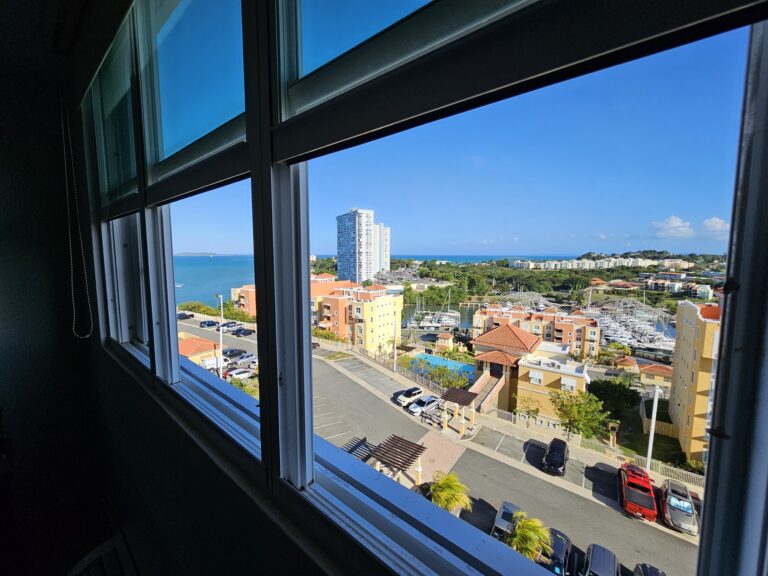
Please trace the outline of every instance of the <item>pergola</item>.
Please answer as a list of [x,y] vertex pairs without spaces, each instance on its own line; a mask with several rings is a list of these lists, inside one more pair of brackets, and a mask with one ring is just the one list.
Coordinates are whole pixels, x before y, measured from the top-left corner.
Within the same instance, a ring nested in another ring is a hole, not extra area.
[[407,440],[397,435],[390,435],[386,440],[374,447],[370,454],[377,460],[377,470],[379,469],[378,464],[382,464],[392,471],[396,480],[402,472],[418,461],[416,469],[416,484],[421,484],[421,465],[420,456],[426,451],[426,447]]
[[[442,396],[443,402],[454,404],[454,417],[459,417],[459,407],[461,407],[461,417],[460,424],[461,426],[460,435],[464,436],[464,408],[470,406],[470,425],[473,429],[475,425],[475,400],[479,394],[462,389],[452,388],[447,390]],[[443,429],[447,428],[447,424],[444,420]],[[446,407],[444,414],[448,411]]]

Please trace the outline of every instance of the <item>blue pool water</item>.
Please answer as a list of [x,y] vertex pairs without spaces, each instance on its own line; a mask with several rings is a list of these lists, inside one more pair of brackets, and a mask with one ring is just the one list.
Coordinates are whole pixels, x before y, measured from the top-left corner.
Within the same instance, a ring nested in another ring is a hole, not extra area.
[[415,359],[419,360],[423,360],[433,366],[444,366],[456,372],[463,372],[468,378],[470,384],[474,382],[475,369],[474,366],[451,360],[441,357],[423,353],[415,355]]

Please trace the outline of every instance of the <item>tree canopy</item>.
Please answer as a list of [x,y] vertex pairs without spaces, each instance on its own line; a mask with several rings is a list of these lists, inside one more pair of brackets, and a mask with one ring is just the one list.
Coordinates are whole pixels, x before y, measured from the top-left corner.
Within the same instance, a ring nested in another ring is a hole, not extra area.
[[580,434],[587,438],[591,438],[605,430],[609,414],[603,409],[603,402],[591,393],[583,392],[572,393],[567,391],[553,391],[550,395],[550,400],[563,428],[567,432],[569,440],[572,433]]

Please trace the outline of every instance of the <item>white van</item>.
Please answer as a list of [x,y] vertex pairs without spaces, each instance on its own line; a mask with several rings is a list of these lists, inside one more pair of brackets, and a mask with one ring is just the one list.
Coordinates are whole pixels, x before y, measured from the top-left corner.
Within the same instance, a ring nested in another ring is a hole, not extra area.
[[199,365],[204,369],[209,370],[221,368],[225,368],[231,361],[227,358],[222,358],[217,356],[215,357],[206,358],[200,361]]

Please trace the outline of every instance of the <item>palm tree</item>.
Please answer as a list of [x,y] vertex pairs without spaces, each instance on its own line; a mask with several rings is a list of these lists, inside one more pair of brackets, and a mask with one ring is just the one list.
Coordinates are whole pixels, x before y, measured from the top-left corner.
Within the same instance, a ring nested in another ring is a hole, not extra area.
[[472,502],[468,495],[469,489],[463,484],[459,480],[455,473],[445,473],[441,471],[437,471],[433,476],[433,480],[428,489],[428,496],[434,504],[450,512],[457,508],[468,510],[472,510]]
[[518,553],[532,561],[537,561],[542,554],[550,555],[552,551],[550,530],[544,525],[542,521],[536,518],[530,518],[524,511],[518,511],[513,514],[513,522],[514,528],[512,532],[507,536],[506,543]]

